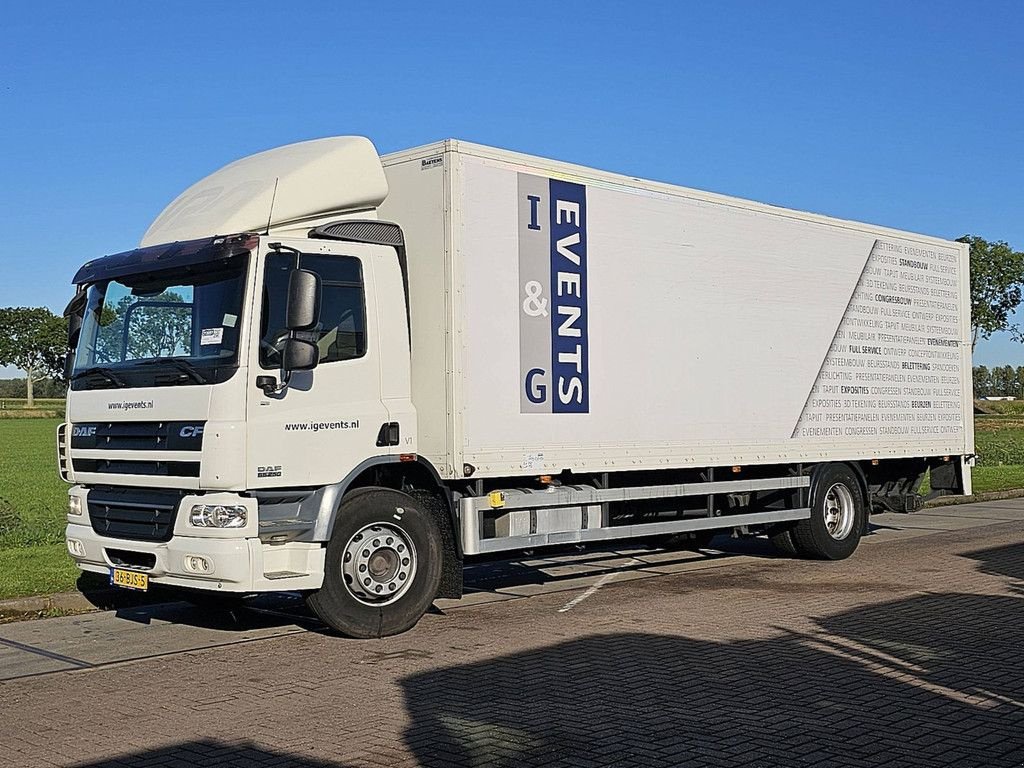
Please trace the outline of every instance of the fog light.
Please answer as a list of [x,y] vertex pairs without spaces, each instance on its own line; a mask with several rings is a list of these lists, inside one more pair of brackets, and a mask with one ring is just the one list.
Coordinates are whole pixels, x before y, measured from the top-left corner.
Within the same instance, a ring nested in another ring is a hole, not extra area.
[[68,500],[68,514],[74,516],[80,516],[83,514],[82,499],[80,496],[74,495],[69,495]]
[[184,558],[184,566],[185,570],[194,573],[211,573],[213,569],[212,563],[204,557],[193,555],[186,555]]
[[84,544],[79,540],[71,538],[68,538],[66,542],[69,553],[75,557],[84,558],[86,554]]
[[240,528],[245,526],[247,521],[247,508],[240,505],[209,505],[201,504],[192,506],[189,519],[191,525],[197,527],[230,528]]

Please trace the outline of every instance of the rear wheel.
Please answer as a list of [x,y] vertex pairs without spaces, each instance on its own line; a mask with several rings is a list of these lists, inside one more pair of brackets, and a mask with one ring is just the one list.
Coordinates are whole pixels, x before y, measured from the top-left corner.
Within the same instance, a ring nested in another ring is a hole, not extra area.
[[330,627],[349,637],[367,638],[398,634],[411,628],[429,608],[437,592],[442,570],[443,544],[435,518],[415,498],[403,493],[384,488],[360,490],[342,502],[325,555],[324,585],[306,599],[310,608]]
[[796,523],[791,530],[792,539],[796,549],[802,555],[818,559],[837,560],[847,558],[856,550],[864,528],[867,514],[863,495],[859,481],[852,469],[842,464],[831,464],[821,468],[816,478],[811,508],[811,517]]

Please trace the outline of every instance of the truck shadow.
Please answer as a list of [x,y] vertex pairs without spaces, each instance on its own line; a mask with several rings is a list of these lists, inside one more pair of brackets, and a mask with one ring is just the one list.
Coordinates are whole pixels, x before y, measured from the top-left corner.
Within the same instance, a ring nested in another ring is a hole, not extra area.
[[[545,550],[518,558],[498,557],[476,560],[466,564],[465,584],[467,592],[491,591],[525,585],[554,585],[567,580],[601,575],[610,571],[629,571],[687,563],[696,563],[741,555],[768,557],[778,556],[766,540],[740,539],[719,536],[704,550],[696,551],[637,546],[626,549],[585,549],[562,548]],[[261,595],[229,609],[211,605],[194,605],[182,600],[181,592],[157,587],[146,593],[111,588],[105,578],[88,572],[79,578],[78,589],[96,608],[115,611],[118,618],[145,624],[160,620],[209,629],[244,631],[296,623],[314,630],[325,630],[324,625],[309,611],[300,595],[291,593]]]
[[670,548],[627,541],[617,547],[552,547],[510,558],[506,555],[480,558],[467,562],[465,569],[465,587],[471,591],[490,591],[514,586],[554,584],[587,576],[599,576],[612,570],[625,572],[690,563],[697,563],[738,556],[773,558],[781,556],[764,537],[731,538],[727,533],[715,537],[707,547],[698,550]]
[[1024,670],[1019,661],[1024,642],[1024,600],[1016,597],[948,593],[924,595],[840,613],[821,620],[811,631],[780,630],[773,638],[715,642],[676,636],[635,633],[595,635],[478,663],[425,672],[402,680],[410,722],[404,740],[423,766],[517,765],[756,766],[827,765],[948,765],[1019,766],[1024,758]]
[[271,766],[282,768],[344,768],[341,764],[269,749],[250,742],[228,742],[211,739],[203,739],[171,745],[167,747],[124,755],[108,760],[76,764],[75,768],[142,768],[152,766]]
[[1012,544],[968,553],[962,556],[976,560],[980,563],[979,570],[986,574],[1007,577],[1011,580],[1011,589],[1024,595],[1024,544]]

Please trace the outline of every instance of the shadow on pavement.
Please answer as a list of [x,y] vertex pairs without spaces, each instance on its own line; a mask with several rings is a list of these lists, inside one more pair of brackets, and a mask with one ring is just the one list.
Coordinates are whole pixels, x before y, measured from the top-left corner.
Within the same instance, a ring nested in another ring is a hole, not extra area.
[[178,744],[164,748],[124,755],[108,760],[76,764],[75,768],[140,768],[152,766],[166,766],[170,768],[182,768],[214,766],[264,766],[278,768],[342,768],[341,764],[288,754],[255,745],[250,742],[232,743],[209,740],[202,740]]
[[1016,591],[1024,593],[1024,544],[1011,544],[964,554],[963,556],[980,562],[979,569],[982,573],[1008,577],[1016,582],[1011,587]]
[[[625,542],[623,547],[601,548],[593,545],[582,547],[568,546],[545,548],[514,558],[503,555],[486,556],[467,562],[464,575],[466,588],[470,590],[490,590],[527,585],[553,584],[590,575],[601,575],[611,569],[627,572],[682,563],[699,563],[740,555],[752,557],[776,558],[781,556],[764,537],[730,537],[727,533],[715,537],[707,547],[700,549],[664,546],[657,542],[645,543],[641,541]],[[560,574],[551,573],[552,569],[563,570]],[[658,554],[657,561],[646,558]],[[632,558],[636,562],[622,564]],[[568,564],[576,567],[571,570],[567,569]]]
[[120,609],[115,613],[118,618],[148,624],[154,620],[158,620],[200,628],[239,632],[299,624],[311,629],[320,629],[323,625],[306,606],[303,597],[287,593],[261,595],[241,601],[220,601],[214,600],[194,602],[180,600],[180,595],[169,593],[176,602]]
[[803,634],[785,631],[773,638],[722,642],[640,633],[596,635],[522,653],[411,676],[402,681],[410,722],[404,739],[421,764],[429,766],[525,765],[708,766],[1019,766],[1024,758],[1024,600],[1015,597],[936,593],[844,612],[820,621],[817,629]]

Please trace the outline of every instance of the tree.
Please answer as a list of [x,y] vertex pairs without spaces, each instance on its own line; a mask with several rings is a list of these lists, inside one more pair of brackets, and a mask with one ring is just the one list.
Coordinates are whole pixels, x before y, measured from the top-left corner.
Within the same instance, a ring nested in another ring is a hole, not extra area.
[[1018,325],[1010,321],[1010,315],[1021,303],[1024,284],[1024,252],[1014,251],[1006,242],[998,241],[991,243],[977,236],[965,235],[957,240],[970,246],[971,307],[972,317],[972,351],[979,338],[986,339],[996,332],[1004,331],[1010,333],[1014,340],[1024,342],[1024,333]]
[[975,397],[983,397],[991,394],[991,374],[987,366],[981,365],[973,367],[973,387]]
[[0,365],[12,365],[24,371],[27,377],[26,385],[28,406],[34,406],[34,384],[37,380],[62,375],[67,346],[67,324],[65,319],[57,316],[44,307],[7,307],[0,310]]
[[[192,308],[179,293],[169,291],[141,301],[132,296],[125,296],[112,306],[104,305],[100,315],[96,346],[96,361],[102,363],[120,362],[132,359],[142,359],[187,354],[191,348],[192,318]],[[128,334],[124,334],[126,318],[128,322]]]
[[999,377],[1001,390],[1000,394],[1004,396],[1013,396],[1015,393],[1015,372],[1012,366],[1006,365],[999,368]]

